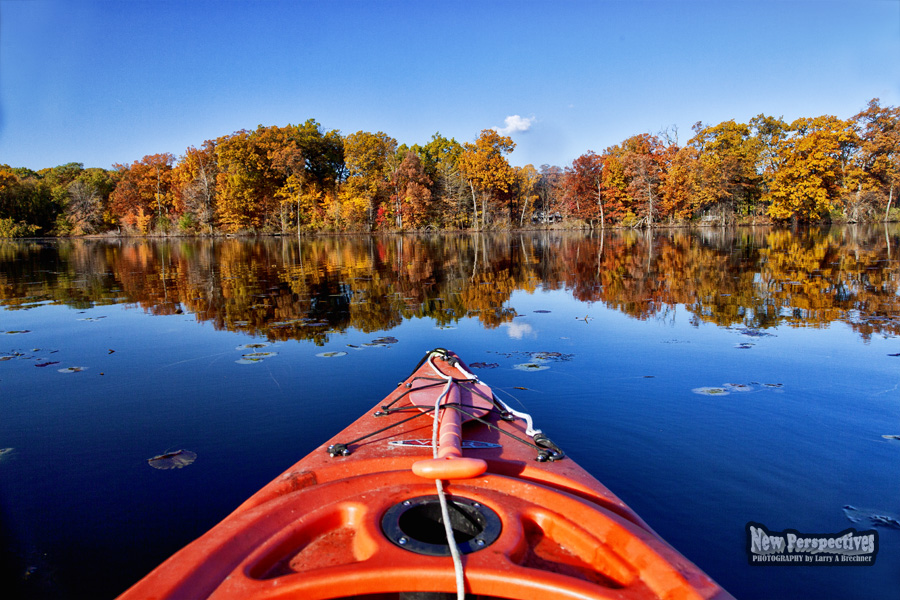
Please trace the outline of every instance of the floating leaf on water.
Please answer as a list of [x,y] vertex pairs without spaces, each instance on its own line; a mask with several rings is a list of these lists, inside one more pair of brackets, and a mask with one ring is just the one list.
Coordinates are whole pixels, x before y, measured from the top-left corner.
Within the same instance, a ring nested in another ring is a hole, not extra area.
[[59,364],[59,361],[49,361],[51,362],[36,363],[35,366],[38,367],[45,367],[57,364]]
[[371,341],[376,344],[395,344],[399,342],[398,338],[391,336],[384,336]]
[[237,350],[252,349],[258,349],[270,346],[273,344],[270,342],[256,342],[254,343],[250,343],[239,346],[236,348]]
[[888,356],[893,357],[900,357],[900,353],[891,353],[893,354],[888,354]]
[[772,388],[779,389],[783,387],[783,383],[763,383],[762,385],[767,388]]
[[535,362],[529,363],[523,363],[515,365],[513,368],[518,370],[525,371],[540,371],[549,369],[551,367]]
[[514,389],[526,391],[529,391],[529,388],[524,387],[520,386],[514,386],[513,385]]
[[189,465],[195,461],[197,457],[196,453],[184,449],[162,454],[149,459],[147,464],[156,469],[174,469],[183,467]]
[[847,519],[854,523],[861,523],[870,526],[900,530],[900,516],[884,511],[866,508],[860,508],[850,505],[844,505],[842,509]]
[[533,354],[533,358],[538,361],[557,360],[568,360],[572,355],[565,355],[559,352],[538,352]]
[[249,353],[242,356],[242,358],[234,362],[240,364],[254,364],[259,362],[267,358],[278,355],[274,352],[256,352],[254,353]]
[[884,434],[886,435],[882,435],[882,438],[890,440],[895,440],[900,441],[900,435],[892,434]]
[[474,362],[468,365],[473,368],[488,369],[493,369],[499,367],[498,363]]
[[543,314],[551,313],[551,311],[550,310],[540,309],[538,310],[533,310],[534,313]]
[[725,383],[722,387],[730,392],[749,392],[753,391],[753,386],[747,384],[743,384]]
[[87,369],[87,367],[74,366],[58,369],[58,372],[63,373],[75,373],[83,371]]
[[339,357],[346,356],[348,352],[342,351],[327,351],[329,352],[324,352],[316,354],[317,357],[329,358],[334,357]]
[[717,396],[724,395],[729,395],[730,392],[724,388],[720,387],[699,387],[692,390],[695,393],[703,395]]
[[13,335],[30,333],[30,330],[10,330],[12,331],[8,331],[0,332],[9,335]]
[[14,450],[14,448],[0,448],[0,461],[1,461],[11,454]]
[[737,349],[748,349],[752,348],[755,344],[747,342],[743,342],[745,343],[736,344],[734,347]]

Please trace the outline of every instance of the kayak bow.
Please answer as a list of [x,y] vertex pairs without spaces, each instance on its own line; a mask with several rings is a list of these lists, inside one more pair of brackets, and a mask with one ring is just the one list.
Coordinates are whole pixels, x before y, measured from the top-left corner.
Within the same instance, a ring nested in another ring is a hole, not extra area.
[[518,599],[543,598],[595,599],[602,598],[728,599],[732,596],[665,542],[619,498],[570,459],[533,425],[529,416],[504,405],[452,352],[439,349],[429,352],[412,374],[377,406],[248,499],[218,525],[164,562],[120,597],[124,600],[155,598],[250,598],[258,600],[364,598],[368,600],[453,597],[462,584],[468,597]]

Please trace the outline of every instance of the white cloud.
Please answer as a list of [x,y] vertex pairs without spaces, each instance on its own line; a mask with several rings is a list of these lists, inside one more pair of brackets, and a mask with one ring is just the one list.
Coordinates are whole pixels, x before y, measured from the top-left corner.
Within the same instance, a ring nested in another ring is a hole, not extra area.
[[531,127],[535,120],[535,117],[524,118],[518,115],[512,115],[505,118],[505,126],[501,128],[495,126],[493,129],[502,135],[509,135],[516,132],[521,132],[528,131]]
[[501,326],[507,328],[508,336],[513,339],[521,340],[526,336],[531,337],[535,337],[535,333],[530,325],[526,323],[502,323]]

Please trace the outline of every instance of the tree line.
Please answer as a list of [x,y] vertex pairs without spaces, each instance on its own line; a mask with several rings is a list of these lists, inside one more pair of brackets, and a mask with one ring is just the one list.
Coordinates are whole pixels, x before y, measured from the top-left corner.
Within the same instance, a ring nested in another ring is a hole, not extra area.
[[178,158],[169,153],[148,155],[130,164],[114,164],[112,169],[86,168],[78,162],[37,171],[0,164],[0,237],[116,233],[132,235],[243,233],[287,233],[514,229],[559,222],[569,227],[641,227],[665,225],[885,220],[900,217],[895,200],[900,180],[900,108],[882,106],[876,97],[861,112],[846,120],[827,115],[790,121],[761,114],[744,124],[731,120],[714,125],[695,123],[689,140],[681,145],[677,129],[635,135],[599,153],[589,150],[567,166],[513,167],[506,158],[516,147],[512,139],[489,128],[471,142],[460,143],[437,132],[427,144],[408,146],[383,133],[326,131],[313,118],[302,124],[242,130],[189,148]]

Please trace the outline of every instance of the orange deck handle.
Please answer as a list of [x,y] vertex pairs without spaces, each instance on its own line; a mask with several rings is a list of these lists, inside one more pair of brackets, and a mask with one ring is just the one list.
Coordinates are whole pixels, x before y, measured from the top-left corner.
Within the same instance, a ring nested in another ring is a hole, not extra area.
[[444,408],[441,413],[438,436],[438,447],[437,458],[416,461],[412,466],[413,473],[423,478],[448,480],[457,479],[471,479],[484,473],[487,469],[487,463],[483,460],[461,456],[461,421],[460,414],[457,410],[450,408]]

